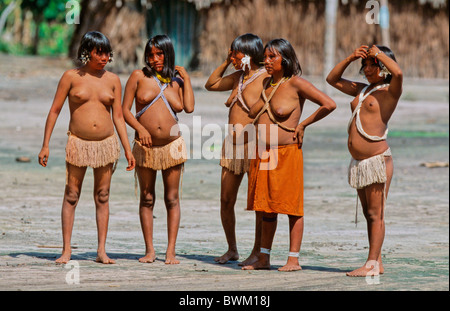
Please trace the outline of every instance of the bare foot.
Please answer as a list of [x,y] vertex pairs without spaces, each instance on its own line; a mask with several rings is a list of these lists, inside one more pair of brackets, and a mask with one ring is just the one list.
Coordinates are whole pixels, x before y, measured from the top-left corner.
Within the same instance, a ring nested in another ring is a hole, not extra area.
[[63,252],[63,253],[58,259],[57,258],[55,262],[58,264],[66,264],[70,261],[71,257],[71,252]]
[[239,259],[239,255],[237,251],[232,251],[228,250],[225,254],[220,257],[216,257],[215,256],[214,261],[220,263],[220,264],[224,264],[231,260],[231,261],[235,261]]
[[99,263],[108,264],[115,264],[115,260],[110,259],[106,254],[106,253],[104,254],[98,254],[96,259],[95,261]]
[[259,255],[259,253],[254,253],[252,252],[249,257],[245,260],[237,264],[240,266],[246,266],[254,264],[258,259]]
[[282,267],[278,268],[278,271],[287,272],[298,271],[302,269],[300,265],[299,266],[298,258],[296,257],[288,257],[288,259],[286,265]]
[[175,254],[174,252],[166,252],[166,255],[165,264],[179,264],[180,262],[180,261],[176,259]]
[[148,253],[143,257],[139,258],[139,262],[144,263],[152,263],[156,260],[156,256],[154,252],[150,252],[152,253]]
[[270,270],[270,261],[269,256],[265,255],[264,256],[260,255],[257,261],[250,265],[244,266],[243,265],[242,270]]
[[361,267],[345,274],[348,276],[353,277],[358,277],[375,276],[380,274],[380,265],[377,261],[373,260],[368,260],[365,265]]

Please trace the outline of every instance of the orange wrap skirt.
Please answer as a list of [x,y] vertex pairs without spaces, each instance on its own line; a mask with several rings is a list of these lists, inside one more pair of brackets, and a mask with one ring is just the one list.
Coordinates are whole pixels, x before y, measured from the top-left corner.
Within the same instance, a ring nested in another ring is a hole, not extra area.
[[303,216],[303,155],[302,150],[295,144],[273,147],[262,152],[256,152],[256,159],[251,160],[248,179],[248,197],[247,210],[261,211],[268,213],[277,213],[295,216]]

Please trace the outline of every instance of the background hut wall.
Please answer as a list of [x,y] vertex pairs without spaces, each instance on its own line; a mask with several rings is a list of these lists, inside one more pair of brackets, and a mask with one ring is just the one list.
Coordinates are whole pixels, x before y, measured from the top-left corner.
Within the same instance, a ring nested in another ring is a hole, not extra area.
[[[203,26],[199,39],[199,69],[207,75],[224,60],[233,39],[241,34],[250,32],[260,36],[264,43],[274,38],[284,38],[290,41],[297,53],[305,75],[321,76],[323,70],[324,62],[325,0],[312,1],[306,0],[287,1],[279,0],[250,0],[244,1],[232,0],[226,2],[214,3],[207,9],[202,9],[200,13]],[[391,47],[406,76],[420,78],[438,78],[449,79],[449,22],[448,1],[445,7],[435,8],[430,4],[421,4],[417,1],[398,0],[389,2],[390,20],[390,37]],[[347,56],[357,47],[362,44],[381,44],[381,31],[379,25],[366,23],[365,17],[369,10],[365,8],[366,1],[348,1],[348,4],[339,3],[337,22],[336,62]],[[357,74],[359,66],[355,65],[349,68],[349,74]]]

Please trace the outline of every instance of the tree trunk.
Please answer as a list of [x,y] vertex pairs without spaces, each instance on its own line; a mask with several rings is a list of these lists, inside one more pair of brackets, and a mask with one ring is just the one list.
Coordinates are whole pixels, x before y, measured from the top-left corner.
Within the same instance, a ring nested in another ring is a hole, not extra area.
[[139,11],[137,6],[130,2],[120,1],[125,4],[116,7],[116,0],[83,0],[81,4],[80,22],[75,31],[69,49],[69,57],[76,60],[78,48],[82,37],[86,32],[95,30],[101,32],[107,36],[110,41],[114,55],[114,61],[108,65],[108,69],[118,73],[123,72],[129,72],[137,67],[142,65],[140,61],[143,53],[143,40],[141,33],[145,26],[145,17],[144,13]]
[[34,13],[33,16],[35,26],[34,31],[32,42],[31,50],[31,54],[33,55],[37,55],[38,53],[38,47],[40,39],[39,32],[40,25],[43,20],[43,14],[38,14]]

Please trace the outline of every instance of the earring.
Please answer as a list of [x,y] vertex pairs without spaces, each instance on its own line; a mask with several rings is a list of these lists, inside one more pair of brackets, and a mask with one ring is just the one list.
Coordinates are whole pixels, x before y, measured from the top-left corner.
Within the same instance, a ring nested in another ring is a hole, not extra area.
[[85,65],[90,61],[90,56],[87,50],[84,50],[81,55],[80,60],[84,66]]
[[245,55],[241,60],[242,65],[243,63],[243,69],[246,70],[244,69],[248,66],[249,71],[251,68],[250,63],[251,59],[249,55],[245,54]]
[[387,76],[391,74],[387,68],[380,62],[381,70],[379,73],[379,76],[384,78],[385,80]]

